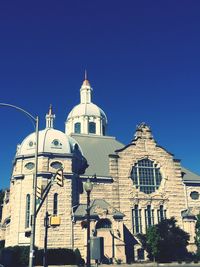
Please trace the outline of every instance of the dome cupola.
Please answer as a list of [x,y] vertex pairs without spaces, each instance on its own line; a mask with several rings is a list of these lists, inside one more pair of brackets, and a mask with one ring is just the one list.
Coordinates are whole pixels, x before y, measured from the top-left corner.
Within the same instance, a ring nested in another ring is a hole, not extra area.
[[105,135],[107,124],[107,119],[106,115],[103,110],[93,103],[92,102],[92,92],[93,90],[87,77],[87,72],[85,72],[85,78],[82,85],[80,89],[80,104],[76,105],[71,111],[68,116],[65,125],[65,130],[66,134],[70,135],[71,134],[86,134]]
[[[46,128],[43,130],[39,131],[38,153],[65,154],[70,154],[74,152],[75,147],[79,149],[82,154],[80,146],[77,143],[72,137],[68,136],[63,132],[55,129],[53,127],[53,122],[55,118],[55,116],[52,111],[52,107],[51,105],[48,114],[46,114]],[[18,157],[25,156],[34,155],[35,151],[35,141],[36,137],[35,132],[27,136],[17,148],[16,156]]]

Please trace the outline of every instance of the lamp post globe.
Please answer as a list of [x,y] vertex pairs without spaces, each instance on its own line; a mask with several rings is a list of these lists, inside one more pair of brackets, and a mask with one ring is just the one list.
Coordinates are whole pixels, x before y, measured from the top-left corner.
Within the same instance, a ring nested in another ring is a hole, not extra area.
[[92,189],[93,189],[93,185],[90,180],[91,179],[87,179],[86,183],[84,184],[84,188],[87,193],[91,193]]

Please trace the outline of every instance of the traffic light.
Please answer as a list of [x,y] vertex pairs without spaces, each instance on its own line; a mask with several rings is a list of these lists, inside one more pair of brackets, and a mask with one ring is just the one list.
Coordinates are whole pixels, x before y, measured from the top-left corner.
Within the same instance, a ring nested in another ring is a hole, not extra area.
[[42,189],[42,185],[37,185],[36,195],[38,199],[42,199],[42,195],[43,191]]
[[63,169],[59,169],[55,175],[55,180],[58,185],[62,187],[63,187],[64,183]]

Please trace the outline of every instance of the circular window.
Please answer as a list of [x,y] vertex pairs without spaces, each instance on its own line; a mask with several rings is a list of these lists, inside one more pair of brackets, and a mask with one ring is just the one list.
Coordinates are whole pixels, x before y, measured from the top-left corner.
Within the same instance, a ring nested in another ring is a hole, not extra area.
[[59,169],[63,167],[62,163],[57,161],[53,162],[50,164],[51,167],[55,169]]
[[33,147],[33,141],[30,141],[29,143],[29,147]]
[[156,163],[146,158],[143,159],[138,161],[133,167],[131,173],[131,178],[133,181],[133,183],[136,187],[138,189],[142,192],[147,193],[145,194],[150,194],[154,192],[158,189],[160,185],[162,180],[162,176],[160,170],[160,169]]
[[29,170],[32,170],[35,166],[36,165],[32,162],[28,162],[30,163],[25,164],[25,168]]
[[54,146],[59,146],[59,140],[55,139],[56,140],[52,140],[54,141],[52,142]]
[[200,199],[199,198],[199,193],[196,191],[194,191],[190,193],[190,197],[194,200]]

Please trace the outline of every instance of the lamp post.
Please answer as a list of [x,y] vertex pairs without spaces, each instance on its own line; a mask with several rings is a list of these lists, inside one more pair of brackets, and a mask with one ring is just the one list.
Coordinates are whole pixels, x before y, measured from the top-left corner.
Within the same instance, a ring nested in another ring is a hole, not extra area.
[[87,179],[86,183],[84,184],[84,188],[87,194],[87,207],[86,211],[87,225],[87,263],[87,267],[90,267],[90,257],[91,259],[90,254],[90,194],[93,188],[93,184],[90,181],[90,179]]
[[30,244],[29,263],[29,267],[33,267],[33,262],[35,245],[35,236],[36,216],[36,199],[37,183],[38,163],[38,148],[39,134],[38,136],[39,128],[39,120],[38,116],[35,117],[25,110],[17,106],[6,103],[0,103],[0,106],[8,107],[13,108],[23,113],[30,119],[33,124],[35,131],[35,166],[33,179],[32,192],[32,201],[31,220],[31,229]]

